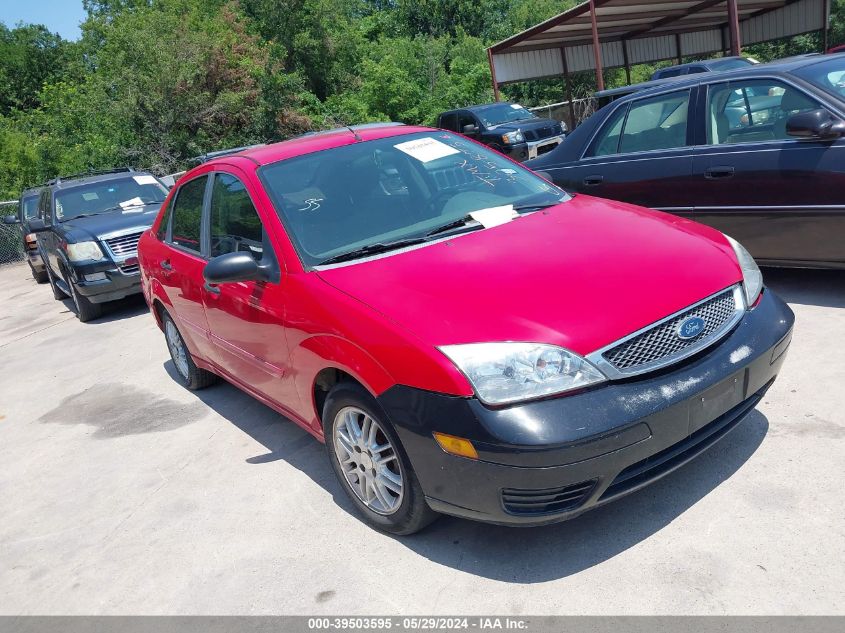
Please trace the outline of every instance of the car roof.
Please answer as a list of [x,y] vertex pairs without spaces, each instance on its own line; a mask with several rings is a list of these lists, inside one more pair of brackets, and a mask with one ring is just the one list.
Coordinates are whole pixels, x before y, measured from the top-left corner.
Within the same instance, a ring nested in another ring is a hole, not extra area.
[[[703,66],[707,67],[714,63],[730,60],[748,60],[748,58],[741,56],[729,56],[723,57],[713,58],[664,67],[654,72],[664,72],[673,69],[685,68],[695,66]],[[749,61],[749,65],[753,65],[753,63]]]
[[43,188],[43,186],[37,186],[35,187],[27,188],[22,191],[20,197],[23,198],[28,197],[37,196]]
[[[280,142],[261,146],[210,160],[204,165],[225,164],[235,157],[248,160],[259,166],[302,155],[343,146],[358,142],[363,142],[396,136],[406,135],[418,132],[435,132],[435,129],[421,126],[410,126],[398,123],[377,123],[360,125],[310,133]],[[183,178],[189,176],[194,170],[190,170]]]
[[[749,66],[744,68],[720,72],[716,75],[719,81],[729,80],[734,77],[749,78],[774,74],[786,74],[798,69],[827,61],[838,55],[845,57],[845,53],[833,55],[803,56],[797,56]],[[694,86],[709,80],[714,76],[709,73],[701,73],[692,75],[662,79],[624,87],[625,88],[640,87],[619,100],[622,101],[661,92],[663,88],[669,85],[680,88],[687,86]],[[618,88],[596,93],[597,98],[603,96],[624,92],[623,88]]]
[[111,170],[107,172],[93,172],[89,174],[80,174],[69,176],[59,177],[48,182],[45,186],[49,186],[57,190],[63,190],[104,181],[123,179],[130,176],[145,175],[152,175],[146,171],[137,171],[131,168],[123,168],[119,170]]

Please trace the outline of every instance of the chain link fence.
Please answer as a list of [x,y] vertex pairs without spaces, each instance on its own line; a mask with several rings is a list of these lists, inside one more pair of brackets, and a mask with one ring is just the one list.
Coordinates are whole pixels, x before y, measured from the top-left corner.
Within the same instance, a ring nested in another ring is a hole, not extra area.
[[[25,257],[19,224],[7,224],[0,222],[0,265],[22,261]],[[5,201],[0,203],[0,219],[8,215],[16,215],[18,211],[18,201]]]
[[575,99],[572,101],[566,101],[528,108],[529,110],[542,117],[552,119],[566,123],[570,131],[596,111],[596,105],[595,100],[591,97]]

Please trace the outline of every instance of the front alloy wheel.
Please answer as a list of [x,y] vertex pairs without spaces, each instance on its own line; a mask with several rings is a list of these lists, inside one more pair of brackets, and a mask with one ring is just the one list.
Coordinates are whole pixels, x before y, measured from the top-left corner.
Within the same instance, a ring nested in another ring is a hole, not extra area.
[[362,517],[373,527],[393,534],[406,535],[419,531],[439,516],[429,508],[416,475],[397,435],[380,406],[370,393],[359,384],[351,382],[342,382],[335,385],[327,395],[322,411],[324,436],[331,465],[342,487]]
[[345,407],[338,412],[333,426],[334,434],[335,453],[347,482],[357,497],[372,511],[384,515],[392,514],[400,507],[403,496],[403,481],[401,465],[394,447],[377,422],[364,411],[355,407]]

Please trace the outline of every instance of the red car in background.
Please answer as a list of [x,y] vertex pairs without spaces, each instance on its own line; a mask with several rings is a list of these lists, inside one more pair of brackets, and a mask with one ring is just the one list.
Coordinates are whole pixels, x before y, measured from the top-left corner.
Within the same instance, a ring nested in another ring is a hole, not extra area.
[[502,524],[536,525],[566,519],[633,491],[671,472],[723,437],[749,413],[776,378],[791,339],[793,312],[764,285],[759,269],[742,246],[716,230],[677,217],[583,195],[572,196],[509,159],[457,134],[418,127],[384,124],[334,130],[218,158],[189,171],[171,191],[154,226],[142,236],[139,249],[144,294],[165,337],[179,378],[189,390],[205,387],[220,375],[323,440],[338,480],[363,517],[376,528],[399,534],[415,533],[441,513]]

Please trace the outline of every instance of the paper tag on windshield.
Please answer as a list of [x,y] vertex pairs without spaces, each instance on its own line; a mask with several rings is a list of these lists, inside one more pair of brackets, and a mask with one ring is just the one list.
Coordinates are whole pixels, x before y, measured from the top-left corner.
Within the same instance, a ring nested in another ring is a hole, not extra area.
[[144,203],[140,197],[136,197],[129,200],[119,203],[124,210],[129,209],[135,207],[139,207],[144,206]]
[[91,201],[99,199],[98,193],[94,192],[84,192],[83,191],[82,196],[85,201]]
[[158,184],[156,180],[153,176],[149,175],[139,175],[137,176],[133,176],[133,178],[138,185]]
[[472,212],[468,215],[478,222],[485,228],[489,228],[507,223],[519,214],[513,210],[513,205],[504,205],[506,206],[493,207]]
[[458,149],[445,144],[433,138],[428,137],[398,144],[393,147],[424,163],[447,156],[460,153]]

